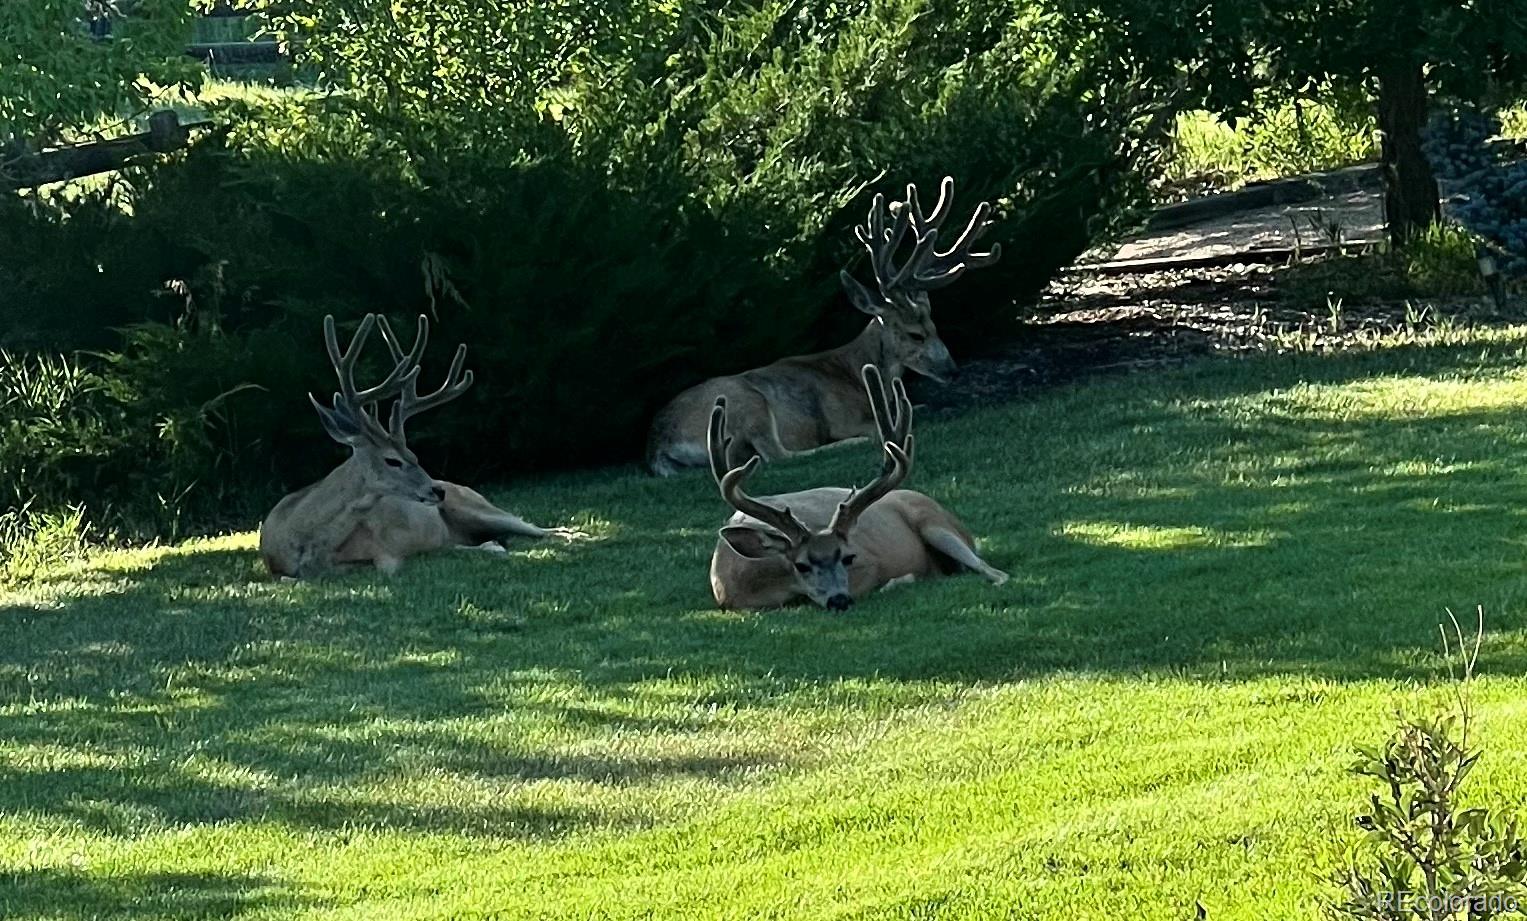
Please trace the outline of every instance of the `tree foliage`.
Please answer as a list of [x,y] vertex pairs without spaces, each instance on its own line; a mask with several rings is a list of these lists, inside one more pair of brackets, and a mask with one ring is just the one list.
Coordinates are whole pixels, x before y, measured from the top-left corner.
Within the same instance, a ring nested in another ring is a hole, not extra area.
[[[191,30],[191,0],[134,0],[130,5],[107,0],[26,0],[0,3],[0,155],[54,143],[73,131],[90,127],[101,119],[142,109],[159,88],[191,85],[200,79],[201,67],[183,54]],[[109,34],[92,26],[109,20]]]
[[1394,70],[1424,67],[1428,84],[1434,93],[1479,100],[1504,84],[1519,83],[1527,74],[1527,8],[1518,0],[1266,0],[1264,20],[1257,24],[1258,51],[1267,55],[1274,79],[1295,90],[1306,90],[1336,82],[1372,87],[1373,81]]
[[1376,100],[1386,179],[1386,214],[1392,241],[1402,243],[1439,217],[1438,189],[1420,137],[1436,94],[1482,102],[1527,78],[1527,15],[1520,0],[1267,0],[1260,6],[1263,15],[1249,20],[1247,51],[1265,59],[1269,81],[1291,92],[1302,93],[1329,86],[1372,93]]

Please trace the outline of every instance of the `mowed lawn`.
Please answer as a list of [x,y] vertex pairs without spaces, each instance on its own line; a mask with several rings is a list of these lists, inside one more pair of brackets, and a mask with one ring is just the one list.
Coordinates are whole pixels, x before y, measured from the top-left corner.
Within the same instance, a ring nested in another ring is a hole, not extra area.
[[[1328,872],[1346,859],[1367,785],[1347,772],[1354,746],[1383,740],[1401,708],[1415,713],[1449,699],[1436,625],[1449,607],[1469,623],[1482,604],[1488,628],[1475,692],[1485,759],[1470,780],[1476,802],[1527,810],[1527,393],[1526,328],[1454,345],[1219,362],[1050,390],[950,419],[921,418],[913,483],[961,514],[1012,581],[1000,589],[970,577],[897,587],[840,616],[809,607],[754,615],[714,610],[705,575],[716,526],[727,513],[704,474],[657,482],[628,469],[552,477],[489,491],[536,523],[582,522],[595,541],[520,547],[506,557],[460,552],[411,563],[394,579],[363,572],[307,584],[273,584],[258,570],[252,534],[106,556],[0,598],[0,916],[9,919],[938,918],[1191,919],[1199,901],[1212,919],[1317,918]],[[879,460],[862,444],[764,470],[759,490],[868,479]]]

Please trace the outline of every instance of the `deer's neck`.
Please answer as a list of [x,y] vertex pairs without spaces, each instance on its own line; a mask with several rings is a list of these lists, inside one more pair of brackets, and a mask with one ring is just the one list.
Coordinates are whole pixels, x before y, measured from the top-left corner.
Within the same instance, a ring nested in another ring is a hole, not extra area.
[[859,335],[838,350],[838,359],[849,379],[858,384],[863,366],[874,363],[888,380],[902,377],[905,369],[896,359],[889,331],[883,322],[877,318],[870,321]]
[[359,460],[353,455],[316,484],[306,498],[304,513],[308,533],[303,541],[305,556],[325,558],[333,553],[353,532],[360,521],[360,517],[375,501],[376,495],[368,490]]
[[327,503],[346,504],[360,497],[365,491],[365,481],[358,457],[353,454],[316,484],[315,493],[322,493]]

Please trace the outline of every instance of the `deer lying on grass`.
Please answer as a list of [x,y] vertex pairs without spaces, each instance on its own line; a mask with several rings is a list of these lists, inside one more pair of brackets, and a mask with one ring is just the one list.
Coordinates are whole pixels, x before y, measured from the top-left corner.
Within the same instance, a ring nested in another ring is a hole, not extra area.
[[[260,556],[274,576],[307,578],[339,564],[370,564],[391,575],[407,557],[450,546],[504,550],[496,543],[512,536],[576,536],[571,530],[540,528],[500,509],[472,489],[431,478],[406,445],[405,422],[413,416],[460,396],[473,382],[472,371],[462,371],[467,346],[459,345],[444,385],[421,398],[416,386],[428,333],[428,320],[420,315],[413,347],[405,355],[384,317],[367,314],[345,352],[339,349],[332,315],[324,320],[325,344],[341,388],[327,407],[308,394],[327,434],[352,450],[351,457],[325,478],[280,500],[260,528]],[[354,383],[354,368],[367,338],[377,325],[395,365],[379,384],[360,391]],[[394,397],[387,428],[380,424],[377,406]]]
[[761,464],[756,454],[739,468],[730,465],[734,445],[727,433],[727,400],[718,396],[708,429],[708,450],[713,474],[723,496],[736,512],[723,527],[711,561],[710,578],[715,599],[723,608],[760,608],[782,606],[803,597],[832,611],[846,611],[858,596],[890,584],[967,570],[980,573],[995,585],[1004,584],[1009,576],[986,563],[975,551],[973,537],[955,516],[924,494],[897,488],[909,471],[913,456],[912,409],[901,380],[893,379],[895,414],[888,405],[880,372],[873,364],[862,368],[863,383],[886,458],[878,478],[863,490],[826,487],[762,498],[747,496],[742,484]]
[[[945,177],[934,213],[924,216],[914,185],[908,185],[906,201],[891,204],[889,227],[884,195],[875,195],[866,224],[855,228],[856,236],[867,249],[878,290],[872,293],[844,270],[839,277],[854,307],[873,317],[864,330],[850,343],[832,350],[789,358],[740,374],[710,379],[681,393],[657,414],[648,436],[647,463],[653,473],[662,476],[705,463],[704,435],[708,411],[717,397],[725,397],[738,430],[729,461],[735,464],[755,455],[771,462],[833,443],[873,434],[872,414],[858,380],[861,366],[875,364],[895,380],[908,369],[942,382],[958,370],[932,321],[928,292],[952,283],[967,270],[992,264],[1001,254],[995,243],[987,253],[972,249],[991,224],[989,203],[981,202],[964,230],[946,249],[938,249],[940,227],[953,206],[953,179]],[[910,228],[914,241],[912,251],[898,268],[892,260]]]

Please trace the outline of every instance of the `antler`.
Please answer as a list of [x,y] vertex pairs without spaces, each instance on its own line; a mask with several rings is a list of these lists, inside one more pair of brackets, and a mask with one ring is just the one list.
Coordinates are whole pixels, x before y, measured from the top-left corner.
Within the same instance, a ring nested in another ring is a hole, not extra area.
[[436,390],[422,397],[417,391],[418,363],[428,336],[428,319],[420,314],[414,346],[406,356],[385,317],[379,317],[382,337],[395,361],[413,361],[414,371],[407,379],[391,412],[389,426],[391,436],[400,442],[405,441],[405,424],[407,419],[458,397],[470,387],[474,379],[472,370],[462,371],[468,347],[464,343],[459,345],[444,383]]
[[[354,384],[354,369],[366,341],[380,318],[374,314],[367,314],[363,319],[348,348],[341,352],[338,343],[334,315],[326,315],[324,322],[325,343],[329,358],[338,378],[341,391],[336,396],[336,404],[342,403],[349,409],[357,414],[378,402],[392,397],[401,392],[407,381],[417,376],[417,354],[411,354],[406,361],[401,353],[395,355],[396,366],[380,384],[359,391]],[[416,346],[416,351],[422,351],[422,340]]]
[[888,403],[882,377],[878,368],[871,363],[862,368],[862,376],[885,455],[881,473],[874,481],[862,490],[856,489],[838,506],[830,525],[830,530],[845,538],[865,510],[899,486],[910,470],[914,451],[914,441],[911,433],[912,407],[900,378],[893,379],[894,411]]
[[776,507],[747,495],[742,488],[743,481],[757,469],[762,459],[756,454],[740,467],[731,469],[728,454],[732,439],[726,432],[726,401],[724,397],[718,397],[710,419],[707,442],[712,472],[723,497],[733,508],[778,530],[794,545],[804,542],[810,535],[809,529],[797,519],[788,507]]
[[[883,193],[874,196],[866,223],[855,227],[856,236],[869,252],[872,267],[882,293],[889,297],[893,291],[900,289],[933,290],[947,285],[958,279],[967,269],[987,266],[1000,258],[1000,244],[995,244],[986,252],[973,252],[974,245],[992,224],[989,202],[978,205],[965,229],[950,247],[942,251],[937,248],[940,227],[953,208],[953,178],[945,177],[941,182],[938,202],[930,216],[923,213],[915,184],[908,184],[906,201],[891,203],[888,209]],[[910,227],[915,244],[911,253],[899,268],[893,265],[893,257]],[[887,227],[887,212],[895,221]]]
[[384,320],[375,314],[366,314],[346,349],[340,350],[333,314],[324,317],[324,334],[326,351],[337,376],[340,390],[332,397],[332,408],[366,427],[375,437],[386,438],[389,434],[379,423],[373,410],[378,402],[394,397],[413,384],[418,374],[418,359],[423,350],[423,336],[418,340],[413,351],[406,356],[394,350],[394,368],[379,384],[362,390],[357,388],[354,381],[355,366],[370,334],[381,319],[385,339],[391,337]]

